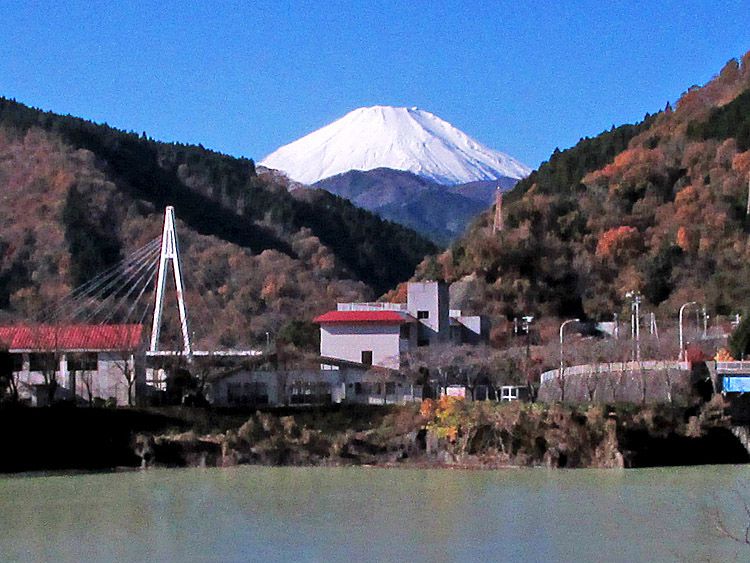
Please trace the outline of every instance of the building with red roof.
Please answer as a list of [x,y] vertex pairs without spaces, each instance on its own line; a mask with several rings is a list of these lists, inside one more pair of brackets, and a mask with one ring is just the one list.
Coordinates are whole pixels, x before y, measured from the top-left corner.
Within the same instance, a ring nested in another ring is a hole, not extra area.
[[0,326],[0,361],[6,373],[11,372],[20,398],[38,407],[62,399],[91,402],[95,399],[110,400],[122,405],[134,404],[137,395],[145,392],[145,328],[142,324],[78,325],[28,325]]
[[76,325],[0,326],[0,347],[7,350],[20,352],[45,351],[99,351],[136,350],[144,343],[143,336],[143,324],[121,324],[119,325]]
[[395,369],[399,369],[401,356],[416,343],[416,318],[395,306],[388,308],[391,304],[370,304],[371,309],[338,310],[328,312],[315,318],[314,322],[320,325],[321,337],[321,355],[361,364],[365,366],[379,366]]
[[[461,311],[449,309],[449,288],[444,282],[410,282],[407,286],[407,303],[339,303],[336,311],[329,311],[315,318],[313,322],[320,325],[320,355],[360,364],[364,366],[379,366],[396,370],[401,368],[405,354],[418,347],[450,342],[457,343],[472,343],[481,341],[488,333],[488,328],[480,317],[462,316]],[[329,369],[336,369],[335,366],[324,366]]]

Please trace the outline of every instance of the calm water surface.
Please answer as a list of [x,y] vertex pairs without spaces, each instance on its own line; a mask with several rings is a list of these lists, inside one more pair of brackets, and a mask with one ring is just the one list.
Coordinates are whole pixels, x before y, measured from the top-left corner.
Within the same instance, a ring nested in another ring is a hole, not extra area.
[[543,470],[462,471],[353,468],[255,468],[167,470],[109,474],[0,478],[0,561],[456,561],[750,561],[750,548],[742,548],[716,534],[711,511],[722,506],[727,519],[739,527],[743,514],[737,490],[750,490],[750,466],[709,467],[636,470]]

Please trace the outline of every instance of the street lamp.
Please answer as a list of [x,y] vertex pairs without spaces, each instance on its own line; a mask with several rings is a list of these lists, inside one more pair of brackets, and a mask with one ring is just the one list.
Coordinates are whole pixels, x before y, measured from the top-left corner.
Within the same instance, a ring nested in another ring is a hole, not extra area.
[[698,302],[692,301],[684,304],[680,307],[679,312],[679,353],[678,360],[681,361],[683,360],[684,352],[683,325],[683,316],[684,310],[688,307],[692,305],[697,305]]
[[563,342],[564,328],[567,324],[576,322],[580,322],[580,319],[576,318],[574,319],[570,319],[565,321],[561,323],[559,332],[560,342],[560,375],[562,378],[564,367],[564,359]]
[[642,297],[639,291],[628,291],[625,297],[631,300],[631,336],[635,341],[635,360],[640,362],[641,358],[640,347],[640,333],[639,308]]

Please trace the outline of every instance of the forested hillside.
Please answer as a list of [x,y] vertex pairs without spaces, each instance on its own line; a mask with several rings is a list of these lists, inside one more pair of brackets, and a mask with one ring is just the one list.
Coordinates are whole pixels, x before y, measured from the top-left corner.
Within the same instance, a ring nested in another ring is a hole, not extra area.
[[221,340],[224,346],[238,344],[238,339],[257,339],[267,331],[276,333],[289,321],[309,318],[340,300],[370,298],[409,276],[418,262],[436,247],[412,231],[379,218],[321,190],[288,192],[282,178],[257,175],[253,161],[219,154],[198,146],[163,143],[77,118],[40,111],[0,97],[0,251],[0,308],[5,319],[28,319],[49,307],[62,295],[160,233],[164,205],[174,205],[187,269],[188,292],[195,311],[211,317],[212,324],[221,327],[205,337]]
[[583,139],[571,149],[559,151],[504,198],[505,230],[497,235],[491,231],[493,211],[481,215],[463,237],[448,250],[421,263],[417,276],[475,280],[473,300],[477,307],[489,308],[499,320],[525,314],[611,320],[613,313],[624,313],[626,291],[642,291],[647,308],[671,317],[683,302],[694,300],[707,304],[713,314],[728,314],[746,307],[750,293],[750,218],[746,215],[750,160],[750,52],[740,61],[730,61],[716,78],[702,87],[691,87],[677,103],[635,125],[620,126],[591,139]]

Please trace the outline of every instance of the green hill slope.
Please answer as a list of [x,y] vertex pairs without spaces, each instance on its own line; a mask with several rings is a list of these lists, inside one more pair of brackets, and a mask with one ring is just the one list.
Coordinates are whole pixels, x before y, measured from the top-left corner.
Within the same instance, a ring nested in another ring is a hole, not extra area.
[[189,267],[197,285],[194,292],[210,287],[207,296],[216,298],[223,322],[235,330],[219,330],[213,335],[231,342],[242,332],[252,339],[293,319],[307,319],[317,310],[332,306],[336,299],[357,299],[379,294],[408,277],[424,255],[437,251],[434,245],[411,230],[386,221],[320,189],[297,195],[287,190],[283,179],[258,175],[252,160],[226,156],[198,146],[157,142],[146,137],[75,118],[37,110],[0,97],[0,188],[3,198],[0,221],[0,307],[7,318],[21,318],[46,307],[66,291],[117,260],[159,232],[164,205],[175,205]]
[[747,139],[750,92],[750,53],[740,62],[731,60],[714,80],[702,87],[692,87],[675,105],[637,124],[614,128],[564,151],[556,151],[546,163],[507,194],[504,201],[505,231],[496,235],[491,230],[492,210],[480,216],[468,231],[447,251],[424,262],[417,271],[418,277],[443,277],[452,281],[466,277],[477,280],[473,301],[488,308],[499,318],[529,314],[564,317],[578,316],[607,321],[624,307],[626,291],[641,290],[649,310],[660,310],[670,317],[683,302],[693,300],[706,303],[713,313],[727,314],[747,306],[750,287],[750,223],[745,213],[750,172],[750,153]]

